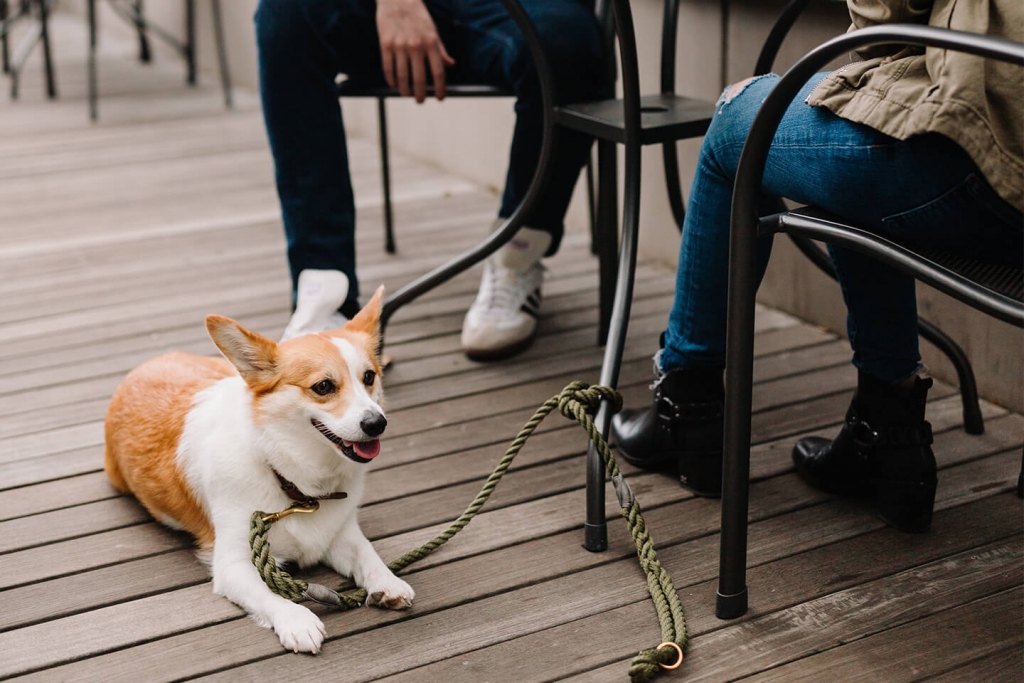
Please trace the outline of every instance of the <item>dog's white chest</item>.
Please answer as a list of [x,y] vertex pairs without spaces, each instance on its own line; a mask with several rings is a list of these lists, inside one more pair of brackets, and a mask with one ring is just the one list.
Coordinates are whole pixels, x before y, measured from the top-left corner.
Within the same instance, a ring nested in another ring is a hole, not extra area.
[[301,566],[309,566],[323,561],[332,543],[343,528],[354,510],[354,505],[348,500],[324,501],[319,511],[306,515],[293,515],[278,522],[272,527],[268,538],[275,558],[297,563]]

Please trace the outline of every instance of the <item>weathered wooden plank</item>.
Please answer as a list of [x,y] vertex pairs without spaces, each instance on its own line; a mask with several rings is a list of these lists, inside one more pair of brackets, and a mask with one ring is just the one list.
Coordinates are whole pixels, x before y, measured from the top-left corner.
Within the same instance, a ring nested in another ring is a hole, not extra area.
[[66,478],[35,485],[22,487],[0,492],[0,521],[30,515],[55,509],[103,500],[118,495],[102,471]]
[[[46,658],[58,657],[58,661],[65,661],[88,655],[115,637],[130,642],[141,642],[157,636],[194,627],[192,603],[201,602],[210,614],[210,623],[237,618],[242,611],[230,602],[211,594],[204,584],[169,593],[161,594],[134,601],[129,612],[123,605],[102,608],[86,613],[65,618],[60,622],[64,633],[54,633],[51,624],[47,623],[30,626],[0,634],[0,650],[6,653],[0,661],[0,676],[7,676],[36,667],[40,664],[40,643],[51,643]],[[119,619],[103,618],[108,613],[118,613]],[[100,620],[104,623],[104,629],[94,628]]]
[[[1024,589],[1018,586],[882,632],[796,661],[746,679],[752,683],[817,681],[826,677],[846,681],[885,681],[889,683],[898,683],[927,679],[964,660],[989,655],[1024,642],[1024,629],[1020,618],[1024,611]],[[1016,671],[1004,671],[1003,680],[1019,680],[1023,673],[1018,666]],[[956,638],[956,648],[950,648],[950,640],[935,635],[948,634]],[[999,680],[976,678],[972,680]]]
[[[283,254],[283,233],[278,215],[267,216],[243,212],[231,220],[186,223],[158,229],[127,231],[96,238],[73,252],[45,250],[32,254],[20,254],[18,260],[2,259],[10,275],[19,279],[0,283],[0,291],[7,293],[45,292],[48,288],[52,291],[105,282],[115,285],[120,279],[143,273],[147,267],[157,273],[173,269],[173,262],[168,259],[168,252],[185,252],[183,257],[190,266],[203,267],[223,263],[242,266],[254,258]],[[386,255],[379,251],[381,212],[376,206],[360,212],[360,226],[356,236],[357,245],[365,246],[360,263],[400,262],[411,244],[437,250],[445,247],[429,241],[430,234],[469,239],[474,225],[485,223],[493,213],[494,199],[488,195],[469,194],[446,198],[422,198],[397,206],[400,212],[415,212],[416,221],[405,221],[399,229],[403,249],[397,255]],[[130,254],[112,248],[105,242],[114,240],[131,243],[133,248]]]
[[[887,577],[863,586],[834,593],[740,625],[728,627],[694,642],[694,654],[687,672],[690,680],[720,680],[724,676],[734,677],[769,668],[837,642],[849,642],[957,605],[1020,585],[1022,568],[1020,538],[1014,538],[1006,542],[993,544]],[[727,657],[728,652],[742,652],[744,657]]]
[[[650,604],[637,603],[525,638],[521,644],[514,640],[459,657],[470,670],[481,671],[489,661],[500,665],[487,668],[493,681],[530,681],[551,680],[550,675],[569,681],[620,681],[636,651],[650,646],[657,633]],[[748,575],[749,584],[762,598],[753,604],[747,618],[807,599],[808,595],[821,595],[883,577],[890,571],[915,567],[916,559],[941,561],[945,554],[939,545],[927,549],[911,548],[896,542],[898,534],[889,530],[881,530],[808,552],[803,557],[792,557],[751,569]],[[688,660],[679,674],[688,677],[693,660],[711,658],[742,659],[742,649],[724,654],[699,650],[702,635],[721,629],[731,623],[718,620],[713,613],[713,596],[716,586],[713,580],[684,590],[680,597],[688,608],[688,625],[692,640]],[[984,540],[974,538],[970,519],[957,509],[958,522],[953,522],[958,539],[950,549],[951,553],[974,548],[975,541],[985,544]],[[593,645],[572,659],[564,657],[565,642],[585,642]],[[452,673],[454,681],[466,680],[453,665],[437,664],[437,672]],[[503,675],[506,666],[516,667],[518,659],[521,677],[514,678]],[[859,558],[864,553],[878,560],[874,563],[864,563]],[[412,680],[412,675],[394,677],[394,681]],[[620,658],[614,664],[601,666],[616,655]],[[808,565],[820,568],[816,573],[807,574]],[[523,651],[530,651],[530,660],[522,660]],[[433,673],[434,667],[422,669],[424,674]],[[948,515],[940,514],[939,519],[948,520]],[[577,677],[568,674],[583,671]]]
[[[82,363],[149,350],[152,355],[171,349],[178,349],[207,341],[205,328],[198,319],[188,324],[125,337],[117,335],[96,341],[77,344],[0,360],[0,389],[13,390],[8,377],[42,369],[65,373],[65,381],[75,376],[82,377]],[[397,323],[388,330],[388,353],[402,361],[433,355],[439,347],[449,351],[459,349],[458,336],[461,330],[462,314],[451,314],[417,322]],[[538,329],[538,336],[597,324],[596,302],[592,291],[586,290],[550,297],[545,303],[545,310]],[[637,281],[636,317],[668,310],[672,288],[664,277],[653,277],[649,274]],[[241,316],[243,323],[265,334],[275,337],[282,331],[288,315],[283,307],[276,311],[249,314]],[[463,278],[458,282],[459,288],[451,287],[450,296],[475,295],[477,282]],[[400,335],[407,341],[392,341]]]
[[6,463],[0,465],[0,489],[13,488],[101,471],[103,466],[103,449],[99,447],[86,447],[86,448]]
[[127,527],[17,552],[0,555],[0,589],[24,585],[47,579],[154,555],[175,549],[191,547],[194,541],[185,534],[174,532],[156,523],[150,523]]
[[[31,410],[0,417],[0,439],[5,439],[17,436],[45,431],[53,425],[53,420],[51,415],[42,411]],[[61,406],[61,422],[66,426],[73,426],[95,421],[102,420],[109,402],[109,397],[89,400]]]
[[151,518],[135,501],[119,497],[43,513],[0,522],[0,554],[92,534],[99,530],[103,531],[145,522]]
[[[281,655],[267,661],[240,666],[224,674],[214,674],[209,680],[255,680],[271,675],[321,676],[344,665],[356,680],[369,680],[505,640],[514,635],[557,626],[642,599],[645,587],[636,571],[623,571],[623,563],[616,563],[449,609],[428,619],[429,626],[414,619],[390,625],[382,632],[369,632],[347,636],[345,652],[325,649],[321,657],[297,661]],[[764,667],[766,662],[754,669],[751,659],[780,660],[784,652],[808,648],[807,641],[819,642],[826,637],[856,637],[858,627],[870,630],[881,621],[895,624],[1010,587],[1020,582],[1022,551],[1020,541],[1016,539],[896,574],[863,587],[853,588],[711,634],[698,647],[696,638],[687,676],[721,681],[723,671],[740,673]],[[799,628],[810,620],[822,625],[816,629]],[[595,590],[578,590],[579,585],[595,586]],[[403,647],[387,647],[387,643],[403,643]],[[730,657],[737,652],[744,652],[745,657]],[[387,658],[380,657],[380,652],[392,653]]]
[[931,683],[959,683],[963,681],[989,681],[1001,683],[1018,683],[1021,679],[1021,666],[1024,661],[1024,644],[1018,644],[1011,647],[974,660],[941,675],[930,677]]
[[[167,643],[160,647],[156,643],[109,656],[97,658],[101,665],[97,668],[83,669],[84,663],[76,664],[76,672],[81,673],[87,670],[109,672],[112,668],[129,671],[123,667],[132,667],[133,674],[148,680],[168,675],[166,668],[166,657],[179,653],[184,660],[181,665],[189,667],[190,672],[195,667],[209,666],[218,668],[227,664],[220,657],[232,655],[231,649],[257,647],[266,653],[277,653],[278,646],[272,636],[259,641],[237,634],[237,629],[252,628],[250,623],[224,625],[173,638],[174,643]],[[861,535],[866,528],[881,528],[881,523],[866,515],[856,513],[837,502],[838,510],[826,516],[821,528],[802,519],[791,522],[796,529],[785,533],[775,528],[765,529],[757,542],[783,547],[784,554],[792,554],[792,542],[815,544],[827,543],[831,530],[844,529],[847,535]],[[668,511],[663,523],[654,522],[660,511],[655,510],[648,514],[654,528],[673,530],[682,519],[691,523],[683,525],[688,532],[700,537],[698,542],[705,544],[708,558],[717,553],[717,541],[699,530],[706,524],[713,524],[717,521],[707,515],[681,513],[675,510]],[[365,619],[370,619],[370,623],[401,618],[398,614],[363,610],[343,614],[328,614],[323,616],[333,634],[336,623],[339,628],[361,630]],[[558,563],[545,562],[542,558],[535,558],[520,545],[509,549],[509,559],[498,562],[499,566],[510,567],[516,557],[519,562],[528,561],[529,565],[560,573],[567,568]],[[771,480],[755,487],[773,486],[780,494],[774,498],[785,506],[793,488],[790,482],[783,480]],[[702,573],[709,575],[713,574],[713,563],[692,558],[692,550],[678,553],[679,558],[689,558],[698,564],[683,574]],[[459,582],[460,587],[470,576],[485,584],[506,575],[502,572],[472,571]],[[1004,508],[999,512],[998,521],[991,528],[999,528],[1006,524],[1019,528],[1019,520],[1007,515]],[[627,540],[613,533],[613,547],[618,547],[622,557],[627,557],[630,553]],[[480,561],[482,567],[495,566],[488,562],[498,558],[472,553],[469,561]],[[680,504],[706,507],[709,511],[716,507],[716,502],[699,499]],[[216,662],[210,662],[203,658],[195,657],[196,648],[205,650],[206,646],[212,648],[210,655],[216,658]],[[147,662],[139,657],[140,650],[151,652],[163,665],[153,661]],[[425,589],[420,592],[419,608],[426,600],[436,598],[431,591]],[[234,652],[235,662],[248,660],[253,656],[252,652],[240,653]],[[577,556],[600,562],[603,556],[577,552]],[[770,506],[765,511],[756,511],[755,515],[776,515],[778,510]],[[418,570],[413,581],[418,586],[422,586],[421,578],[428,575]],[[772,525],[782,524],[783,517],[773,517],[765,524]],[[577,548],[576,543],[563,543],[556,547]],[[231,633],[225,642],[218,634],[225,630]],[[627,573],[642,593],[633,571]],[[821,514],[821,506],[807,512]],[[182,671],[172,666],[171,671],[183,676]],[[450,582],[450,577],[441,580],[443,584]],[[757,545],[754,540],[756,533],[752,538],[752,544]],[[798,536],[804,541],[795,541]],[[438,589],[443,593],[448,589]],[[984,528],[990,529],[987,523]],[[186,646],[185,641],[192,643]]]
[[[144,254],[118,268],[81,259],[91,267],[83,271],[65,270],[51,277],[28,277],[3,283],[8,297],[0,305],[0,318],[5,321],[113,304],[119,304],[152,296],[166,296],[172,292],[205,291],[215,300],[217,284],[239,279],[255,282],[269,274],[283,282],[287,281],[279,224],[266,223],[255,226],[242,226],[238,231],[225,229],[215,232],[221,240],[204,244],[193,235],[148,246],[155,253],[148,261]],[[410,278],[421,271],[428,258],[437,260],[478,243],[481,237],[470,227],[481,219],[472,213],[456,222],[449,217],[444,229],[402,236],[405,252],[401,255],[385,256],[372,249],[360,259],[360,272],[367,278]],[[592,258],[580,243],[580,235],[570,235],[563,251],[550,260],[552,280],[591,269]],[[476,285],[475,277],[457,278],[455,287],[443,286],[425,298],[435,298]],[[167,255],[185,253],[191,277],[185,280],[180,279],[181,256],[173,260]],[[230,251],[232,258],[225,260],[225,251]],[[458,207],[450,207],[462,214]]]
[[40,455],[47,455],[90,446],[102,446],[104,439],[103,425],[98,421],[66,427],[54,427],[47,431],[5,439],[0,446],[0,463],[33,458]]
[[[769,613],[808,599],[879,579],[888,574],[1004,539],[1017,532],[1005,515],[1012,514],[1013,503],[1005,496],[938,513],[936,523],[943,540],[921,547],[898,542],[898,533],[884,528],[858,534],[852,527],[837,533],[831,514],[824,521],[820,517],[833,503],[789,515],[785,529],[765,523],[752,525],[751,548],[757,550],[767,534],[789,536],[789,526],[801,522],[828,535],[829,543],[752,568],[747,576],[756,599],[747,618]],[[647,599],[626,606],[456,656],[383,679],[391,683],[409,683],[422,680],[442,680],[457,683],[486,680],[496,683],[526,683],[551,680],[594,681],[622,681],[634,653],[653,645],[658,633],[655,612]],[[688,631],[692,639],[728,626],[731,622],[718,620],[713,613],[714,578],[684,588],[679,594],[687,613]],[[683,546],[694,555],[692,563],[702,561],[717,568],[716,543],[701,544],[694,542]],[[982,519],[995,521],[1001,528],[993,534],[984,532]],[[693,645],[688,654],[689,659],[706,656]],[[682,584],[679,577],[693,575],[672,569],[678,587]],[[837,520],[850,517],[847,511],[839,510]],[[687,676],[689,663],[676,675]],[[807,566],[817,567],[817,571],[808,576]],[[863,562],[865,554],[878,561]]]
[[6,590],[1,593],[4,608],[0,614],[0,632],[69,615],[76,614],[126,601],[203,583],[210,592],[208,570],[190,550],[181,549],[137,560],[132,560],[59,579],[44,581]]
[[[133,326],[144,334],[137,335],[146,347],[158,346],[180,340],[186,341],[196,341],[205,340],[205,331],[202,325],[202,314],[181,312],[173,316],[173,327],[168,338],[154,337],[153,317],[146,321],[137,321]],[[579,296],[580,293],[592,290],[592,274],[587,273],[582,280],[579,275],[571,275],[574,268],[567,269],[564,278],[554,280],[550,293],[551,297],[545,308],[545,316],[549,317],[564,310],[572,310],[570,303],[564,303],[560,300],[562,296]],[[475,280],[464,279],[447,297],[425,297],[425,301],[450,300],[443,305],[458,311],[462,315],[475,295],[476,285]],[[82,359],[74,356],[75,351],[83,342],[73,346],[68,346],[68,340],[62,344],[52,344],[59,355],[47,357],[47,367],[54,361],[62,360],[67,365],[71,362],[80,366]],[[133,339],[129,328],[109,331],[107,337],[99,337],[100,342],[122,338],[128,333],[128,340]],[[127,347],[120,347],[100,353],[97,357],[106,357],[124,352]],[[208,290],[200,293],[203,298],[203,310],[209,310],[212,306],[208,300],[211,296]],[[281,315],[279,325],[283,325],[287,316],[283,295],[282,298]],[[245,297],[244,288],[231,290],[231,294],[238,294]],[[252,297],[264,297],[263,293],[258,289],[252,293]],[[453,331],[457,331],[461,325],[461,316],[453,327]],[[35,346],[30,349],[35,355],[39,355],[41,348]],[[18,343],[6,342],[3,347],[10,349]],[[11,359],[11,370],[23,370],[14,365],[15,360]],[[91,338],[82,341],[96,345],[96,340]],[[663,294],[666,290],[664,285],[656,291]],[[639,282],[645,282],[651,279],[649,274]],[[417,304],[414,309],[418,308],[422,313],[425,309]],[[169,325],[157,318],[162,327]],[[6,384],[5,388],[15,389],[13,385]],[[89,328],[95,337],[97,329]],[[592,293],[586,300],[594,301]],[[592,270],[588,263],[585,270]],[[285,295],[284,287],[279,294]],[[169,299],[180,299],[178,295]],[[224,292],[218,292],[217,296],[221,296]],[[41,360],[35,360],[39,365]],[[263,316],[268,313],[260,312]],[[581,302],[577,301],[577,308]],[[160,311],[152,311],[156,314]]]

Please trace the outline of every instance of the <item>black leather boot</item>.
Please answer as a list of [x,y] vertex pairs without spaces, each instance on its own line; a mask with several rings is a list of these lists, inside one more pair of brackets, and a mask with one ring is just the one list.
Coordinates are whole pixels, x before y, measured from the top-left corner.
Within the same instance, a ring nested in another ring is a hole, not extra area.
[[717,497],[721,495],[723,421],[724,392],[722,368],[683,368],[660,374],[653,385],[654,399],[652,408],[638,410],[625,410],[614,416],[611,431],[623,460],[643,469],[677,475],[683,486],[700,496]]
[[794,446],[793,459],[798,473],[813,486],[837,494],[865,497],[874,501],[882,518],[897,529],[907,532],[923,532],[930,528],[937,482],[935,457],[930,446],[932,442],[931,424],[924,420],[926,397],[933,380],[917,378],[911,388],[892,385],[860,372],[856,392],[839,435],[832,441],[818,437],[803,438]]

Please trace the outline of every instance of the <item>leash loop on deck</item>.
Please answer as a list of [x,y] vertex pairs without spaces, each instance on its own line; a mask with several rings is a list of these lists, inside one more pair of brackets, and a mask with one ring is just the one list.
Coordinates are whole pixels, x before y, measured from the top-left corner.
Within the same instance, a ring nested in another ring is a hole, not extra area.
[[[603,401],[608,401],[613,412],[618,412],[622,406],[621,394],[608,387],[576,381],[545,402],[522,428],[476,497],[459,517],[443,532],[420,547],[412,550],[388,564],[389,568],[396,572],[436,550],[468,524],[484,505],[524,444],[540,423],[555,409],[568,418],[576,420],[586,432],[602,457],[608,475],[613,483],[620,506],[636,546],[639,562],[647,577],[648,590],[658,614],[663,642],[656,647],[641,651],[630,664],[629,676],[632,683],[644,683],[651,680],[663,670],[674,670],[682,664],[688,639],[682,607],[671,579],[660,563],[634,495],[622,476],[609,446],[594,423],[592,416]],[[273,523],[290,514],[314,512],[319,505],[312,501],[317,506],[309,509],[309,504],[300,502],[281,512],[269,514],[259,511],[253,512],[249,537],[253,563],[269,588],[277,594],[296,602],[307,599],[346,610],[366,604],[366,590],[360,589],[340,593],[319,584],[312,584],[297,578],[278,568],[270,552],[267,536]]]

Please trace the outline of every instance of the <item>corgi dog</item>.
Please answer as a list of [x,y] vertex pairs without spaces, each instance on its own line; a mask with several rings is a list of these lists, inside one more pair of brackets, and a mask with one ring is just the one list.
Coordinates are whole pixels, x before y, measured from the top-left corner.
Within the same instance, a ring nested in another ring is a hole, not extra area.
[[268,538],[276,558],[303,566],[324,563],[368,591],[368,603],[396,609],[411,606],[415,591],[386,567],[358,526],[357,513],[367,466],[380,452],[379,437],[386,427],[379,356],[382,286],[369,303],[339,330],[304,335],[278,344],[250,331],[231,319],[214,315],[206,317],[207,331],[226,359],[167,353],[131,371],[115,392],[106,416],[105,469],[114,487],[133,494],[159,522],[194,535],[202,559],[210,564],[214,592],[241,606],[260,626],[273,628],[286,650],[319,653],[326,628],[311,610],[270,592],[251,563],[248,535],[252,512],[283,510],[299,499],[320,498],[320,509],[313,514],[288,516],[273,525]]

